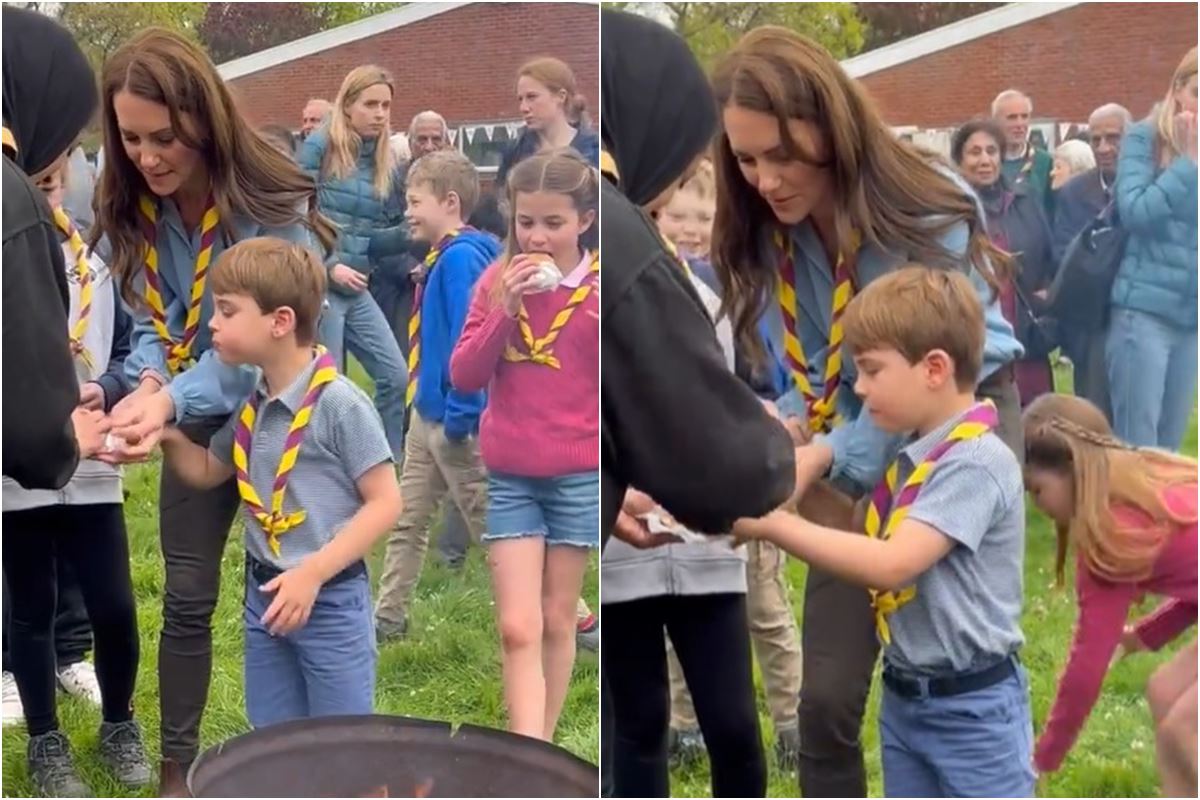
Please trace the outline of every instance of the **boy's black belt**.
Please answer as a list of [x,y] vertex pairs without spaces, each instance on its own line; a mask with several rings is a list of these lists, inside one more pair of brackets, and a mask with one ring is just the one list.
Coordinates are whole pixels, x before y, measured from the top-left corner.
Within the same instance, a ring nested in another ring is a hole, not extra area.
[[[284,572],[280,568],[260,561],[247,554],[246,559],[246,566],[247,574],[253,577],[257,586],[262,586]],[[358,560],[342,570],[325,583],[326,586],[335,584],[366,574],[367,570],[365,561]]]
[[[883,672],[883,682],[891,691],[905,699],[916,699],[924,696],[937,697],[946,697],[959,695],[981,690],[999,683],[1016,674],[1017,658],[1009,657],[989,668],[976,672],[920,680],[899,675],[885,665]],[[922,690],[923,683],[928,689]]]

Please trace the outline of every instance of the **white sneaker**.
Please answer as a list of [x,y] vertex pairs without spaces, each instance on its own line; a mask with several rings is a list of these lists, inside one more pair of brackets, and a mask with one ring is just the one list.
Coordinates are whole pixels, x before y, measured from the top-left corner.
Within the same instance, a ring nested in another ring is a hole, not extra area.
[[2,674],[2,706],[0,710],[3,726],[7,727],[24,723],[23,705],[21,701],[13,673],[5,670]]
[[89,661],[79,661],[57,671],[59,687],[69,695],[85,700],[96,706],[102,706],[102,695],[94,667]]

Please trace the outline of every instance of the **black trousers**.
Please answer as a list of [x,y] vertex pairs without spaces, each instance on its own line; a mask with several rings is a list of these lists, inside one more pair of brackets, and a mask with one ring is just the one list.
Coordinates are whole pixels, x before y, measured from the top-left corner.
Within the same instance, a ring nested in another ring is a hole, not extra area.
[[3,566],[11,594],[10,661],[23,705],[29,734],[35,736],[57,729],[54,625],[58,591],[57,564],[60,559],[73,569],[95,634],[95,665],[103,700],[103,717],[108,722],[129,720],[139,657],[138,631],[122,505],[116,504],[57,506],[3,513]]
[[766,767],[753,688],[751,648],[744,593],[693,596],[664,596],[604,605],[605,627],[602,658],[613,710],[612,784],[615,797],[668,797],[669,789],[667,746],[670,704],[664,631],[670,635],[681,664],[710,758],[714,797],[764,797],[766,789]]
[[[57,555],[56,560],[57,582],[57,603],[54,621],[53,642],[57,668],[61,669],[83,660],[92,648],[92,631],[80,587],[69,562]],[[8,582],[6,576],[3,580],[3,622],[0,628],[0,639],[2,643],[3,671],[11,671],[9,640],[8,631],[11,624],[11,604]]]
[[[219,597],[221,557],[239,502],[235,479],[206,492],[186,485],[164,461],[160,484],[160,537],[166,574],[158,668],[161,721],[161,750],[163,758],[187,764],[198,755],[200,725],[210,686],[212,661],[212,617]],[[225,420],[213,418],[182,425],[181,430],[194,442],[205,445]]]

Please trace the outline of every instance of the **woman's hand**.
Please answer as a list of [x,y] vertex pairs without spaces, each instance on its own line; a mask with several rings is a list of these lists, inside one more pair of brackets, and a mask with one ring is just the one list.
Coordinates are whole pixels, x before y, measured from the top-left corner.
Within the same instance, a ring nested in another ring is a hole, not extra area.
[[1197,161],[1197,116],[1190,111],[1180,111],[1174,117],[1175,135],[1176,140],[1184,148],[1184,152],[1192,161]]
[[332,268],[330,272],[331,279],[336,283],[357,292],[361,292],[366,290],[368,286],[368,281],[367,276],[343,264],[339,263]]
[[541,284],[539,277],[544,256],[533,256],[522,253],[513,257],[505,268],[501,278],[502,288],[501,304],[508,317],[517,317],[523,296],[539,288]]
[[116,405],[110,415],[112,426],[112,437],[124,441],[124,446],[102,455],[102,459],[111,463],[127,463],[145,460],[157,445],[168,422],[174,418],[174,405],[169,393],[161,390],[151,393],[134,392]]

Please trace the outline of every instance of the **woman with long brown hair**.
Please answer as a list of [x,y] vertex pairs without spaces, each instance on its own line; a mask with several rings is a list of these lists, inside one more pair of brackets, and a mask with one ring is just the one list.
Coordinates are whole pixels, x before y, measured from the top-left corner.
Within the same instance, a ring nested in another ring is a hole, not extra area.
[[[780,403],[781,410],[800,419],[791,426],[802,446],[797,452],[801,489],[827,475],[835,486],[854,497],[872,491],[899,442],[879,430],[854,394],[855,367],[841,352],[841,315],[856,289],[910,261],[967,272],[987,303],[987,334],[978,394],[993,399],[1000,413],[999,436],[1020,453],[1019,409],[1011,364],[1022,352],[995,299],[997,273],[1008,261],[989,243],[977,199],[948,166],[896,139],[866,93],[822,46],[784,28],[766,27],[748,33],[717,65],[712,80],[722,119],[714,153],[719,196],[711,252],[725,291],[724,304],[745,351],[763,356],[754,331],[764,314],[796,386]],[[866,786],[860,739],[861,723],[878,649],[867,592],[810,568],[804,608],[800,780],[804,796],[865,796]]]
[[[217,256],[237,241],[265,235],[329,247],[335,231],[317,212],[315,183],[244,121],[210,59],[199,47],[173,32],[149,28],[126,43],[111,56],[102,69],[102,123],[107,162],[97,188],[92,245],[105,241],[110,266],[137,318],[125,371],[138,388],[112,410],[114,462],[146,459],[169,423],[177,424],[191,440],[204,445],[252,390],[256,379],[253,369],[225,365],[213,349],[207,322],[215,311],[206,277]],[[158,659],[162,746],[159,796],[185,796],[185,771],[197,754],[200,721],[207,698],[212,662],[211,618],[218,596],[221,555],[240,498],[233,480],[211,491],[197,491],[182,483],[168,466],[162,470],[159,503],[160,535],[166,569],[162,631]]]
[[408,246],[403,226],[404,206],[399,166],[389,145],[391,104],[394,96],[393,78],[386,70],[368,64],[351,70],[343,80],[327,125],[312,132],[301,145],[296,161],[318,181],[320,209],[340,228],[334,255],[330,258],[328,306],[321,320],[320,338],[342,366],[347,349],[363,366],[375,384],[375,405],[381,417],[396,463],[403,463],[407,369],[398,342],[375,298],[367,289],[370,275],[381,259],[398,255]]

